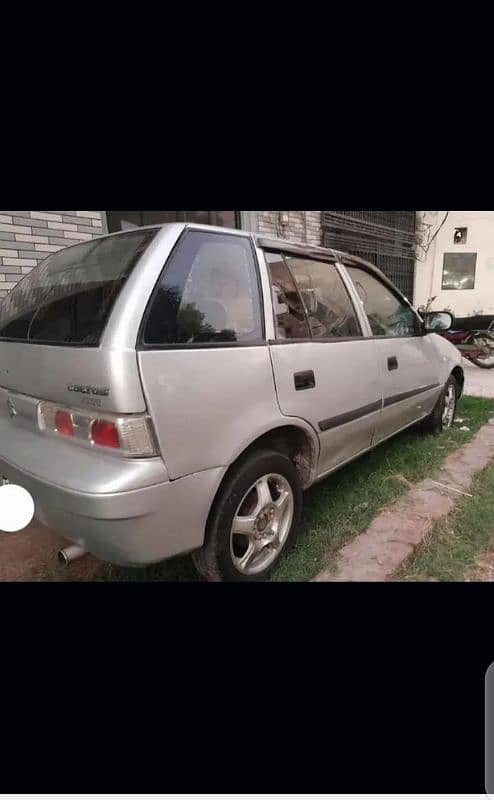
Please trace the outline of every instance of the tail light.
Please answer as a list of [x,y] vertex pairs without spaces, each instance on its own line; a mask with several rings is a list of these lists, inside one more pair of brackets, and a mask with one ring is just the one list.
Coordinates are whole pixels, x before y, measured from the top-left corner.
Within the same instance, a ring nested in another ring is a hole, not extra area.
[[70,413],[66,411],[62,410],[57,410],[55,414],[55,428],[58,433],[62,435],[70,437],[74,436],[74,427],[72,417]]
[[118,449],[120,448],[120,442],[118,430],[116,424],[113,422],[98,419],[98,420],[93,421],[91,428],[91,436],[93,443],[102,446]]
[[158,454],[152,422],[147,415],[138,415],[120,416],[106,414],[102,415],[63,407],[47,402],[41,402],[38,408],[38,422],[40,430],[48,434],[70,438],[73,442],[90,448],[105,449],[129,457],[151,457]]

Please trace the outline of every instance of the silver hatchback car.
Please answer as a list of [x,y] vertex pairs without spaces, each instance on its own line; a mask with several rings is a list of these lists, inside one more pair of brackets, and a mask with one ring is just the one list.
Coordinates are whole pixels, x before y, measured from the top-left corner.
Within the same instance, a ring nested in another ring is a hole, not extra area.
[[354,256],[237,231],[196,225],[170,224],[107,236],[54,253],[26,277],[0,305],[0,477],[27,488],[34,498],[37,518],[76,544],[75,552],[88,552],[120,565],[145,565],[190,551],[200,572],[212,580],[264,580],[290,543],[300,521],[303,490],[386,439],[421,420],[431,431],[451,425],[464,381],[459,351],[434,332],[452,325],[450,314],[435,314],[423,319],[379,270]]

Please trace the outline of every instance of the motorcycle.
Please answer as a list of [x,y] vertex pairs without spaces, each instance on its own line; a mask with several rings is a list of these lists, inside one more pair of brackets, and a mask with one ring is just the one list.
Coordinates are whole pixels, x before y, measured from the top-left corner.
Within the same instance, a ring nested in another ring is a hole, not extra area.
[[[490,369],[494,368],[494,320],[490,325],[488,329],[482,330],[467,327],[469,321],[464,318],[462,328],[458,329],[438,332],[438,334],[456,346],[464,358],[468,360],[477,366],[484,369]],[[419,308],[419,313],[429,313],[432,305],[436,297],[429,299],[427,306]]]

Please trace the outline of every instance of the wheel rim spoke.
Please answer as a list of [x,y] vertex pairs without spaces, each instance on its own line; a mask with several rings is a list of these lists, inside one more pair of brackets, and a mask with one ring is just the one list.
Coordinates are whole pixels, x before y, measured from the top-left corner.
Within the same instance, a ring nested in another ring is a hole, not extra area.
[[276,531],[270,539],[264,543],[264,549],[269,549],[272,551],[277,553],[280,550],[282,545],[280,540],[278,531]]
[[259,510],[271,503],[272,503],[272,496],[267,477],[265,477],[257,483],[257,489],[259,504]]
[[291,493],[287,490],[282,490],[280,497],[276,500],[275,505],[278,512],[278,516],[281,517],[288,507],[291,499]]
[[256,546],[251,542],[250,542],[247,550],[243,556],[237,560],[237,564],[241,571],[245,571],[252,563],[257,552]]
[[232,531],[232,533],[238,535],[251,536],[255,533],[256,516],[245,516],[245,517],[237,515],[234,520]]
[[445,398],[442,418],[443,426],[447,427],[451,426],[454,418],[456,402],[456,394],[453,386],[449,386]]

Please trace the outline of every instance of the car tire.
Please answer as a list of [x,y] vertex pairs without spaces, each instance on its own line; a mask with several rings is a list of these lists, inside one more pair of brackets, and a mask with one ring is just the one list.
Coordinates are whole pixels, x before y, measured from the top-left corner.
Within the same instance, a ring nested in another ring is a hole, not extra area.
[[210,581],[243,582],[263,581],[267,579],[283,554],[292,544],[300,523],[302,508],[302,489],[300,479],[294,464],[288,456],[274,451],[263,450],[253,452],[241,460],[230,470],[214,502],[208,521],[204,546],[193,554],[193,560],[200,574]]
[[[422,422],[422,429],[428,433],[439,434],[444,430],[452,426],[456,415],[457,405],[460,394],[458,383],[454,377],[450,376],[440,395],[432,413]],[[449,413],[445,414],[447,405],[449,406]]]

